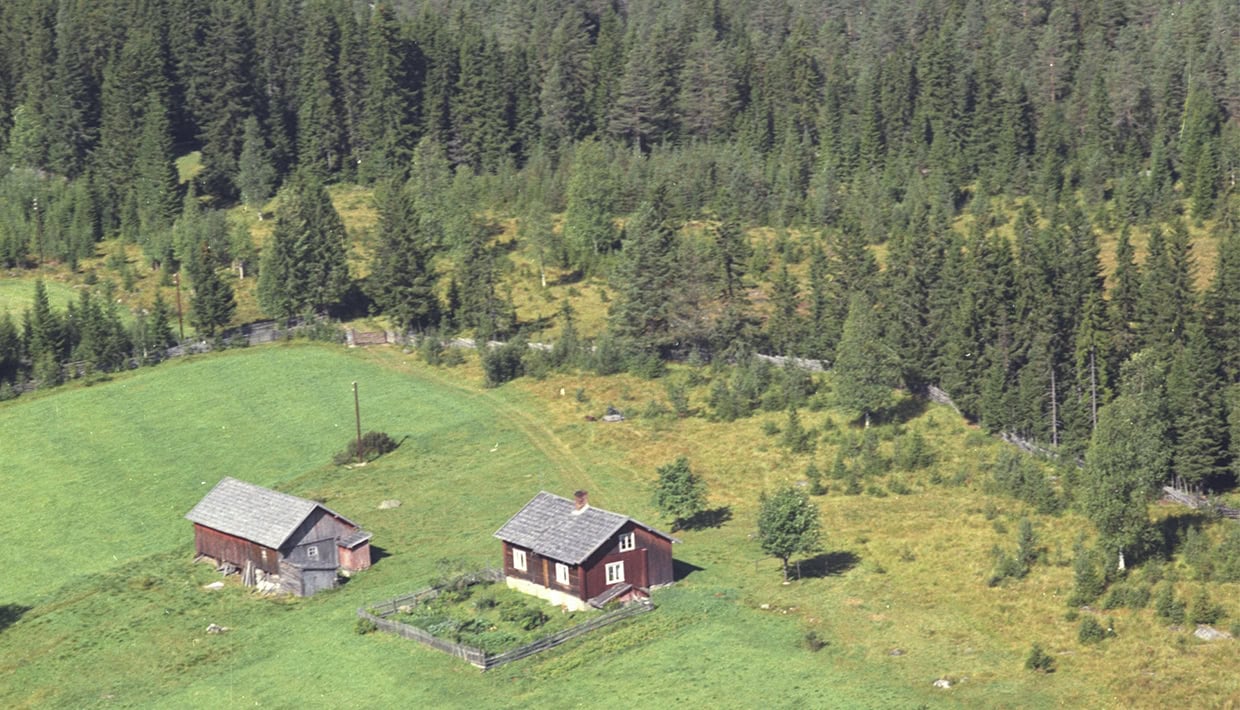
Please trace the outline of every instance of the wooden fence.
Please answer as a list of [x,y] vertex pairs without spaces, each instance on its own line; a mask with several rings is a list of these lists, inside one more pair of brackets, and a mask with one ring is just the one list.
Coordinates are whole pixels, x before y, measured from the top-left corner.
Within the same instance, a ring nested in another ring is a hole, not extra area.
[[[579,636],[634,616],[653,611],[655,606],[648,600],[632,602],[616,610],[608,612],[567,629],[540,638],[524,646],[497,654],[492,654],[477,648],[439,638],[420,628],[387,618],[397,613],[401,607],[417,605],[438,596],[443,587],[434,586],[406,595],[376,603],[367,608],[359,608],[357,613],[360,618],[368,620],[379,630],[413,640],[440,651],[462,659],[485,671],[551,649]],[[502,573],[497,570],[485,570],[460,579],[469,584],[502,579]]]

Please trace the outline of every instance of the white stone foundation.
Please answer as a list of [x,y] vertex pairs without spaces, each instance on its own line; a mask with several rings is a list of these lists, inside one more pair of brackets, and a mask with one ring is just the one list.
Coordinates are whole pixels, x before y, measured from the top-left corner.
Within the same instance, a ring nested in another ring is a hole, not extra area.
[[508,587],[523,593],[543,599],[556,606],[561,607],[569,611],[583,611],[591,608],[586,601],[559,590],[550,589],[530,581],[506,575],[506,583]]

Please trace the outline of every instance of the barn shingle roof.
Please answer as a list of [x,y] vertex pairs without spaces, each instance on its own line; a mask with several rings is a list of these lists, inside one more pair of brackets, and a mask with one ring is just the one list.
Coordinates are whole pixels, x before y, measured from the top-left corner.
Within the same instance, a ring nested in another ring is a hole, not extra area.
[[537,495],[495,533],[495,537],[510,543],[527,548],[542,556],[570,564],[580,564],[630,521],[673,542],[674,538],[629,517],[588,506],[579,513],[574,513],[575,502],[544,491]]
[[315,509],[321,507],[330,514],[351,525],[356,525],[317,502],[279,492],[225,476],[185,517],[191,521],[222,532],[252,541],[273,549],[279,549]]

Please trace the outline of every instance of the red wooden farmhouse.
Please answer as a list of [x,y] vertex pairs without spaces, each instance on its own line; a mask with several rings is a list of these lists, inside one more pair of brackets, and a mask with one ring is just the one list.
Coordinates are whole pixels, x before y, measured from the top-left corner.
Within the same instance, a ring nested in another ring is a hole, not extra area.
[[648,597],[650,588],[673,583],[673,558],[671,546],[678,539],[626,516],[591,507],[585,491],[578,491],[573,501],[547,492],[539,493],[494,534],[503,542],[503,567],[508,586],[573,610],[585,609],[589,604],[599,608],[610,601]]
[[336,585],[337,570],[358,571],[370,567],[370,533],[360,529],[356,524],[317,502],[278,492],[225,476],[185,517],[194,523],[196,555],[213,559],[217,564],[234,566],[239,570],[251,569],[278,576],[281,589],[304,597]]

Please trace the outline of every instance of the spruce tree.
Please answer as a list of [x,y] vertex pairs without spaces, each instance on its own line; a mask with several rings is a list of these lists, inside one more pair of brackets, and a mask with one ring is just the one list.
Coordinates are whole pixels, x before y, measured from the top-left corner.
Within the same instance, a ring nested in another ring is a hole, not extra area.
[[155,92],[147,93],[136,162],[132,167],[135,173],[134,192],[143,245],[149,243],[148,235],[164,231],[171,227],[176,217],[180,195],[173,151],[171,127],[166,106],[161,95]]
[[297,119],[298,153],[300,168],[321,180],[327,179],[343,169],[349,150],[347,139],[347,122],[342,100],[342,88],[339,81],[340,28],[330,7],[324,2],[306,3],[303,13],[302,53],[300,63],[299,96]]
[[257,293],[260,306],[269,315],[288,318],[307,311],[322,312],[338,305],[350,281],[346,256],[347,237],[343,224],[322,184],[309,174],[298,174],[281,191],[274,230],[263,251]]
[[1171,422],[1172,444],[1172,472],[1184,483],[1194,486],[1215,483],[1223,472],[1227,437],[1222,385],[1217,354],[1211,348],[1199,319],[1194,318],[1188,325],[1186,341],[1176,354],[1167,375],[1166,388],[1167,407]]
[[565,218],[563,230],[570,266],[588,274],[597,269],[601,256],[615,250],[618,241],[613,212],[616,203],[614,179],[608,165],[608,157],[602,144],[591,138],[576,145],[570,167],[567,189]]
[[375,6],[368,23],[365,71],[365,86],[359,130],[360,150],[359,178],[365,182],[404,176],[417,132],[418,82],[422,56],[419,48],[404,37],[400,23],[394,10],[385,3]]
[[433,246],[422,232],[412,195],[400,185],[388,185],[380,190],[378,241],[367,288],[373,300],[401,331],[436,327],[441,319],[441,309],[436,290],[437,275],[432,265]]
[[868,429],[873,415],[881,411],[890,401],[893,388],[898,384],[899,366],[897,359],[884,342],[872,301],[863,292],[853,296],[844,325],[833,370],[836,396],[840,406],[860,414]]
[[270,154],[267,141],[257,118],[251,114],[244,123],[242,148],[238,161],[238,173],[236,181],[242,201],[252,209],[259,210],[272,196],[277,176],[276,170]]
[[201,243],[197,249],[193,249],[185,264],[190,280],[191,291],[190,298],[190,322],[201,337],[211,338],[230,321],[236,310],[236,303],[232,286],[223,280],[218,273],[212,256],[208,250],[207,244]]
[[615,287],[618,295],[611,309],[609,330],[634,349],[649,354],[658,354],[669,345],[670,315],[669,301],[675,286],[676,275],[674,234],[669,224],[664,188],[656,187],[653,197],[643,202],[626,226],[621,264],[617,271]]

